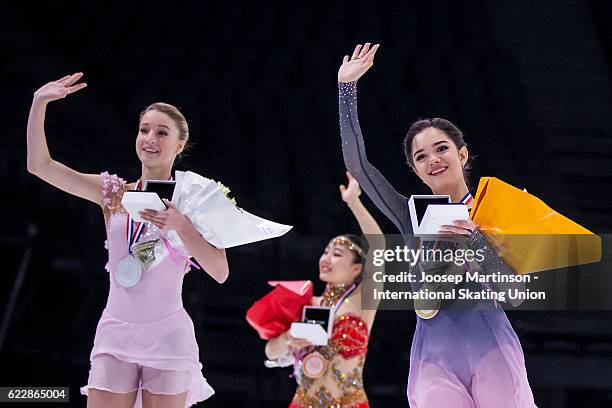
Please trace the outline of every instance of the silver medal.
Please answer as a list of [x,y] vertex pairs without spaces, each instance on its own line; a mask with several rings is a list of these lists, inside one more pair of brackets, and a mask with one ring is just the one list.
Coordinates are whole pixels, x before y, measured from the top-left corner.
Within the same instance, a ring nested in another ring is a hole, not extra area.
[[115,269],[115,281],[121,286],[128,288],[133,286],[137,284],[141,278],[142,274],[142,266],[140,262],[132,256],[130,255],[121,260],[117,265]]

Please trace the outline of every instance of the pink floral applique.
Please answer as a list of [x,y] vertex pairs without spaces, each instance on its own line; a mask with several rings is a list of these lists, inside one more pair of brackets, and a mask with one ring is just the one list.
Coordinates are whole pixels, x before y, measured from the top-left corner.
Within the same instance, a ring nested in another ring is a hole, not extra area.
[[102,174],[101,172],[102,180],[102,190],[103,196],[106,196],[108,192],[108,188],[110,183],[110,176],[108,172],[103,172]]
[[111,175],[106,171],[101,173],[102,179],[102,183],[103,205],[104,208],[114,209],[117,207],[115,206],[110,207],[113,201],[111,196],[109,196],[109,188],[110,186],[111,193],[117,198],[116,196],[120,189],[124,188],[125,184],[124,180],[115,174]]

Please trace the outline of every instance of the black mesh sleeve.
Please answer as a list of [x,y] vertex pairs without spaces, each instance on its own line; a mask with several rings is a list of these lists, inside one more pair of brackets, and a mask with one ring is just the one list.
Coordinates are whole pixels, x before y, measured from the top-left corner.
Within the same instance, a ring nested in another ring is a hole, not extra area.
[[406,197],[399,193],[395,189],[375,167],[367,161],[365,147],[358,120],[357,107],[357,89],[356,82],[339,83],[339,118],[343,155],[346,167],[375,204],[396,226],[402,234],[412,234],[412,228],[409,221]]
[[[479,263],[485,274],[516,275],[515,271],[507,265],[504,261],[498,254],[493,246],[489,243],[484,234],[477,230],[472,233],[468,242],[468,246],[475,251],[483,251],[483,261]],[[505,293],[508,298],[508,293],[512,290],[524,291],[525,285],[523,282],[512,282],[508,283],[502,282],[492,284],[499,291],[507,292]],[[508,303],[516,307],[523,301],[517,300],[509,300]]]

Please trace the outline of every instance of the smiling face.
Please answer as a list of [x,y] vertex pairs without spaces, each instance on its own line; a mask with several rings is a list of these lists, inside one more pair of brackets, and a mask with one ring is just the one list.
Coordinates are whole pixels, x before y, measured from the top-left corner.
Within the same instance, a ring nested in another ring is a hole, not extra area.
[[171,167],[176,157],[183,149],[186,141],[180,140],[178,127],[174,120],[166,114],[156,110],[148,110],[142,116],[140,121],[138,134],[135,145],[137,154],[142,164],[150,168],[169,166]]
[[411,146],[411,155],[414,171],[423,182],[429,186],[434,193],[443,194],[456,188],[457,185],[464,182],[463,168],[468,158],[468,149],[464,146],[459,149],[444,131],[433,127],[427,127],[419,133],[414,136]]
[[345,284],[352,284],[362,271],[362,265],[359,261],[358,255],[354,251],[350,250],[344,240],[340,239],[334,239],[328,244],[319,260],[319,277],[322,281],[332,285]]

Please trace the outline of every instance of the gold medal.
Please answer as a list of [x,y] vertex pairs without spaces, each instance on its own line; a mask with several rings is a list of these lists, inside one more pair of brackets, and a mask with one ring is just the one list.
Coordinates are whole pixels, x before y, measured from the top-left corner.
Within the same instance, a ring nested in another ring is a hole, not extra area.
[[415,313],[423,319],[430,319],[436,316],[441,306],[441,302],[439,299],[431,300],[423,300],[415,300],[414,304],[415,306]]
[[439,310],[440,309],[433,309],[429,310],[421,309],[415,309],[416,314],[423,319],[430,319],[436,316]]
[[328,360],[322,355],[318,352],[314,351],[305,357],[302,361],[302,370],[305,375],[310,378],[314,379],[319,378],[324,375],[327,370],[328,364]]

